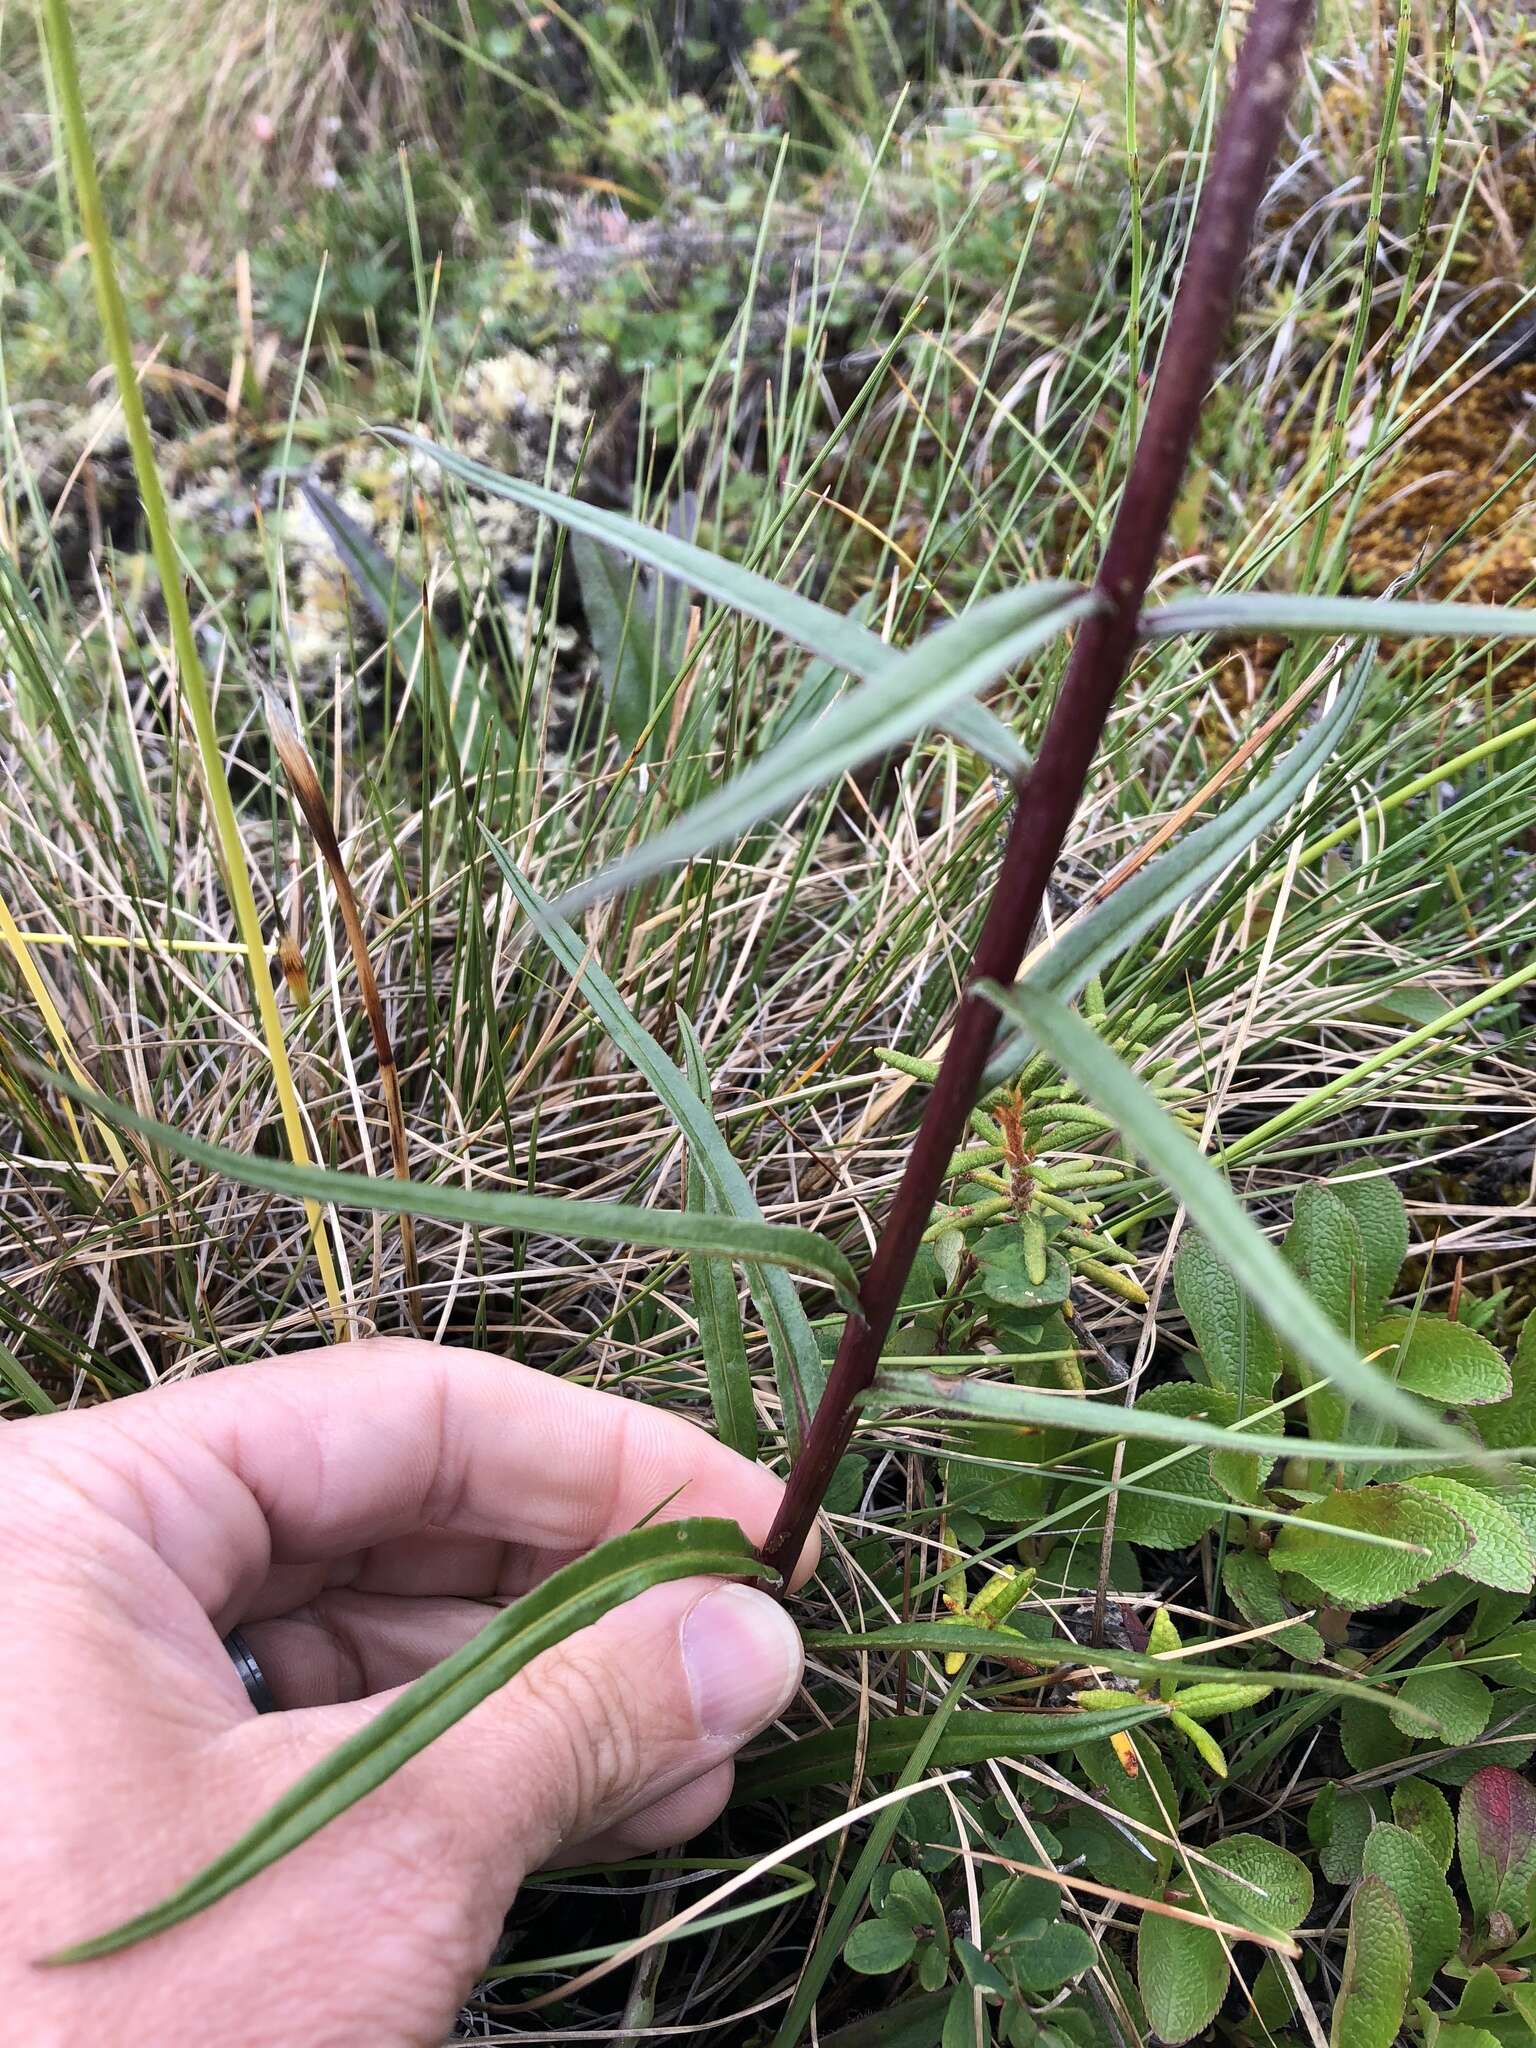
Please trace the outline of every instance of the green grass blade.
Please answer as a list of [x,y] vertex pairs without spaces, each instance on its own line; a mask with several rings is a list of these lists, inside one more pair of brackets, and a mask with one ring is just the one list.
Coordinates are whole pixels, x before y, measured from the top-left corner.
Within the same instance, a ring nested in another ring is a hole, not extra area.
[[[1104,1439],[1123,1437],[1227,1451],[1242,1450],[1278,1457],[1293,1455],[1302,1439],[1248,1426],[1264,1415],[1242,1419],[1230,1426],[1118,1405],[1112,1407],[1079,1396],[955,1375],[891,1369],[881,1371],[865,1401],[884,1407],[921,1405],[981,1421],[1004,1421],[1040,1429],[1066,1429]],[[1443,1450],[1395,1445],[1371,1448],[1371,1459],[1426,1469],[1445,1459]],[[1361,1445],[1305,1438],[1306,1454],[1328,1460],[1360,1459]]]
[[540,1232],[580,1241],[621,1243],[727,1259],[760,1260],[828,1281],[845,1307],[857,1308],[856,1278],[849,1262],[837,1248],[812,1231],[721,1214],[708,1216],[621,1204],[469,1188],[447,1184],[382,1178],[243,1153],[191,1136],[54,1072],[33,1067],[36,1077],[120,1126],[133,1131],[174,1155],[239,1183],[307,1201],[488,1228]]
[[1279,1336],[1294,1347],[1317,1372],[1366,1409],[1420,1441],[1463,1453],[1472,1449],[1466,1438],[1359,1356],[1312,1299],[1272,1244],[1259,1232],[1221,1177],[1130,1071],[1082,1019],[1055,999],[1021,985],[1009,991],[984,983],[984,992],[1071,1076],[1091,1102],[1118,1123],[1126,1139],[1183,1204],[1230,1269],[1241,1288]]
[[[759,1452],[759,1439],[745,1335],[736,1288],[728,1270],[717,1261],[696,1257],[690,1261],[690,1282],[717,1435],[721,1441],[744,1457],[755,1460]],[[719,1199],[701,1168],[695,1149],[689,1146],[686,1197],[689,1208],[708,1214],[717,1210]],[[710,1080],[695,1038],[690,1036],[686,1048],[690,1078],[702,1101],[706,1100]]]
[[[1023,979],[1032,988],[1065,1000],[1078,993],[1090,978],[1221,873],[1298,798],[1353,721],[1363,700],[1375,656],[1374,644],[1363,651],[1333,705],[1267,775],[1221,813],[1179,840],[1171,850],[1145,867],[1115,893],[1068,928]],[[1022,1038],[1010,1033],[989,1063],[985,1079],[990,1086],[1016,1072],[1027,1054]]]
[[490,755],[504,764],[516,759],[516,743],[488,696],[483,669],[476,666],[464,650],[437,629],[422,606],[421,593],[402,580],[397,567],[326,491],[306,479],[300,485],[301,494],[330,540],[369,613],[389,637],[401,672],[409,679],[422,677],[423,632],[431,632],[434,657],[450,703],[450,730],[465,773],[478,774]]
[[[491,832],[484,835],[508,889],[553,953],[582,990],[615,1045],[650,1084],[686,1140],[718,1203],[717,1212],[762,1224],[762,1215],[749,1181],[723,1139],[702,1096],[630,1010],[622,996],[566,920],[544,902]],[[824,1388],[826,1373],[815,1339],[788,1276],[775,1267],[747,1266],[754,1300],[767,1325],[778,1372],[790,1449],[798,1451],[802,1431]]]
[[698,1518],[648,1525],[603,1544],[497,1614],[465,1647],[423,1675],[367,1725],[301,1778],[236,1843],[158,1905],[116,1927],[48,1958],[53,1965],[81,1962],[114,1953],[186,1920],[265,1870],[375,1788],[539,1655],[653,1585],[696,1575],[732,1577],[767,1575],[737,1525],[727,1521]]
[[[606,544],[740,613],[765,623],[786,638],[857,676],[877,674],[892,659],[892,648],[868,628],[762,576],[668,532],[542,486],[516,479],[403,430],[380,428],[378,432],[436,463],[471,487],[517,503],[595,541]],[[941,721],[954,734],[1007,774],[1018,775],[1028,766],[1028,756],[1006,726],[982,705],[956,704]]]
[[57,1404],[35,1380],[7,1344],[0,1343],[0,1382],[4,1382],[15,1397],[19,1399],[34,1413],[41,1414],[56,1412]]
[[1402,637],[1514,639],[1536,639],[1536,608],[1465,603],[1237,592],[1179,599],[1146,614],[1140,623],[1143,634],[1152,638],[1209,633],[1282,633]]
[[[745,1269],[755,1308],[761,1317],[773,1361],[783,1411],[786,1443],[791,1455],[798,1455],[809,1420],[825,1389],[827,1368],[812,1328],[789,1276],[780,1270],[749,1262]],[[678,1019],[691,1075],[695,1076],[700,1101],[708,1104],[709,1078],[704,1052],[690,1019],[679,1009]],[[731,1214],[760,1215],[750,1184],[742,1175],[739,1192],[743,1207],[732,1197],[733,1177],[726,1175],[717,1187],[717,1199]],[[733,1169],[736,1163],[722,1139],[721,1144]],[[749,1378],[745,1397],[750,1411],[751,1395]]]
[[941,721],[945,709],[995,681],[1093,609],[1099,600],[1068,582],[1045,581],[987,599],[935,631],[849,691],[815,722],[797,726],[726,785],[564,898],[560,907],[574,909],[627,888],[720,843],[738,838],[757,824],[788,809],[799,798]]

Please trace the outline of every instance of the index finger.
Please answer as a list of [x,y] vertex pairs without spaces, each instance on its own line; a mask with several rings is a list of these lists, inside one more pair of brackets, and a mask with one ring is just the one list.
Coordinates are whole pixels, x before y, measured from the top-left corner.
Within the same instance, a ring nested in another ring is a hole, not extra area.
[[13,1424],[37,1452],[52,1441],[82,1493],[143,1536],[214,1617],[233,1607],[278,1564],[324,1562],[428,1527],[562,1552],[580,1551],[651,1516],[729,1516],[758,1544],[765,1538],[781,1494],[782,1482],[680,1417],[636,1401],[585,1389],[487,1353],[389,1337],[310,1351],[133,1396],[89,1413]]

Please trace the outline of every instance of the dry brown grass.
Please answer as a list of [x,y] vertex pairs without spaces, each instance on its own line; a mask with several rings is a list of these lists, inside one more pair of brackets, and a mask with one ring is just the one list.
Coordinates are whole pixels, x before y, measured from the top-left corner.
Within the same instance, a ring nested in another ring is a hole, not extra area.
[[237,212],[254,226],[279,220],[297,201],[331,183],[347,158],[419,137],[426,131],[427,93],[418,38],[406,0],[375,0],[361,8],[318,0],[200,0],[169,9],[148,0],[83,0],[76,9],[83,81],[98,122],[106,163],[130,183],[144,219],[200,227],[214,212]]

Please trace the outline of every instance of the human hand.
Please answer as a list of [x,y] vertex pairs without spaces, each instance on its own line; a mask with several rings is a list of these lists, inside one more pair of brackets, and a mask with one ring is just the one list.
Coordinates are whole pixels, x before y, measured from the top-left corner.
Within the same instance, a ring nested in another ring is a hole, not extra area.
[[[699,1579],[657,1586],[545,1654],[315,1838],[202,1915],[126,1952],[86,1965],[43,1971],[35,1959],[153,1905],[243,1832],[293,1781],[371,1719],[397,1688],[462,1645],[489,1617],[484,1603],[517,1595],[578,1554],[650,1516],[729,1515],[760,1543],[782,1492],[779,1481],[679,1418],[478,1353],[388,1338],[299,1355],[0,1430],[0,1780],[7,1801],[0,1892],[0,2006],[20,2047],[181,2048],[423,2047],[444,2037],[524,1875],[551,1862],[623,1857],[684,1840],[714,1819],[730,1792],[733,1751],[786,1707],[802,1673],[798,1634],[765,1593]],[[240,1625],[282,1711],[256,1715],[220,1638]]]

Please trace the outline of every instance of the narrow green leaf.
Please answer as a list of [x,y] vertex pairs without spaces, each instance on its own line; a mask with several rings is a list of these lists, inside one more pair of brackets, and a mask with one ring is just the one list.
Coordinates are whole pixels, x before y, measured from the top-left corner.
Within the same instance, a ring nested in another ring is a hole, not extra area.
[[0,1342],[0,1380],[8,1385],[12,1394],[36,1414],[55,1413],[57,1405],[6,1344]]
[[[939,1768],[969,1765],[1001,1757],[1028,1757],[1072,1751],[1090,1740],[1168,1716],[1161,1704],[1140,1703],[1128,1695],[1124,1709],[1086,1710],[1067,1709],[1012,1713],[965,1710],[953,1712],[927,1763]],[[852,1724],[806,1736],[738,1768],[738,1800],[744,1802],[781,1797],[804,1789],[819,1789],[846,1777],[854,1765],[863,1731]],[[870,1721],[864,1764],[867,1774],[882,1775],[899,1771],[930,1729],[932,1715],[902,1715]]]
[[[806,1635],[807,1648],[864,1652],[947,1651],[1025,1661],[1042,1668],[1064,1667],[1106,1671],[1151,1680],[1175,1675],[1181,1685],[1205,1682],[1228,1684],[1244,1680],[1242,1671],[1183,1657],[1171,1663],[1146,1654],[1042,1640],[1006,1626],[988,1628],[957,1618],[887,1625],[864,1631],[812,1631]],[[1326,1694],[1345,1699],[1364,1699],[1383,1708],[1396,1705],[1390,1693],[1358,1681],[1319,1674],[1264,1670],[1262,1684],[1276,1690]],[[1428,1715],[1412,1713],[1413,1733],[1423,1739],[1436,1735],[1436,1725]]]
[[1440,639],[1467,637],[1494,640],[1536,639],[1536,608],[1464,603],[1300,595],[1287,593],[1233,592],[1178,599],[1142,616],[1141,633],[1150,638],[1211,633],[1262,633],[1347,635],[1399,638],[1425,637]]
[[496,1614],[464,1648],[434,1667],[294,1785],[233,1845],[159,1905],[117,1927],[47,1959],[56,1964],[86,1961],[121,1950],[200,1912],[284,1856],[372,1790],[539,1655],[652,1585],[693,1576],[770,1576],[734,1522],[696,1518],[651,1524],[605,1543]]
[[114,1124],[134,1132],[172,1154],[242,1184],[303,1200],[481,1227],[540,1232],[581,1241],[631,1244],[727,1259],[760,1260],[814,1276],[832,1285],[844,1307],[857,1308],[857,1281],[843,1253],[815,1233],[792,1226],[771,1225],[726,1215],[706,1216],[627,1205],[375,1177],[236,1152],[147,1117],[52,1070],[34,1069],[38,1078]]
[[556,907],[569,912],[632,886],[786,811],[800,798],[938,722],[949,708],[995,681],[1094,609],[1099,600],[1069,583],[1049,580],[987,599],[925,636],[910,651],[889,657],[884,667],[842,695],[817,721],[797,725],[726,784],[564,897]]
[[[614,731],[624,749],[632,751],[641,744],[680,656],[680,647],[669,627],[679,614],[679,607],[665,608],[658,626],[655,600],[637,571],[611,548],[578,534],[572,536],[568,548],[577,574],[588,631],[594,649]],[[655,759],[662,735],[652,732],[648,755]]]
[[[878,1406],[923,1406],[969,1418],[1031,1425],[1043,1429],[1065,1429],[1106,1438],[1144,1438],[1171,1444],[1201,1444],[1222,1452],[1255,1451],[1273,1457],[1293,1456],[1304,1442],[1308,1454],[1333,1461],[1359,1456],[1359,1445],[1339,1441],[1300,1439],[1258,1429],[1250,1417],[1224,1425],[1163,1413],[1150,1406],[1116,1407],[1088,1398],[1015,1385],[916,1371],[882,1369],[865,1401]],[[1443,1452],[1395,1445],[1372,1450],[1372,1463],[1420,1466],[1441,1461]]]
[[451,734],[466,774],[476,775],[493,755],[505,766],[517,757],[512,736],[496,709],[487,686],[484,667],[440,631],[423,609],[420,591],[402,580],[396,567],[371,538],[326,491],[306,478],[298,486],[309,508],[330,539],[365,607],[388,636],[403,674],[419,686],[424,632],[431,634],[434,657],[449,699]]
[[[518,503],[600,543],[604,543],[744,615],[760,620],[788,639],[855,675],[871,676],[892,661],[891,646],[861,624],[673,534],[538,485],[509,476],[401,429],[379,428],[380,436],[408,447],[472,487]],[[1006,726],[980,704],[955,705],[940,723],[1007,775],[1018,776],[1028,767],[1028,756]]]
[[1277,1251],[1256,1228],[1221,1177],[1138,1080],[1079,1016],[1023,983],[1008,991],[986,982],[979,987],[1057,1061],[1098,1108],[1114,1118],[1127,1139],[1181,1201],[1279,1337],[1316,1371],[1359,1405],[1423,1441],[1463,1451],[1471,1448],[1462,1436],[1358,1356],[1300,1284]]
[[[509,890],[552,952],[582,990],[616,1047],[646,1079],[687,1141],[715,1199],[717,1213],[765,1226],[751,1185],[719,1131],[704,1098],[640,1022],[568,922],[542,899],[497,839],[483,827],[496,864]],[[814,1336],[791,1282],[777,1266],[747,1263],[747,1280],[770,1337],[791,1453],[798,1452],[805,1427],[825,1385],[826,1371]],[[704,1072],[703,1053],[686,1018],[679,1021],[699,1069]]]
[[[1230,866],[1249,845],[1296,801],[1338,743],[1360,709],[1376,651],[1366,649],[1332,705],[1272,770],[1218,815],[1186,835],[1087,914],[1073,921],[1022,979],[1029,987],[1066,1000],[1081,990],[1090,978]],[[1008,1035],[989,1060],[985,1082],[995,1084],[1018,1070],[1029,1050],[1025,1036]]]

